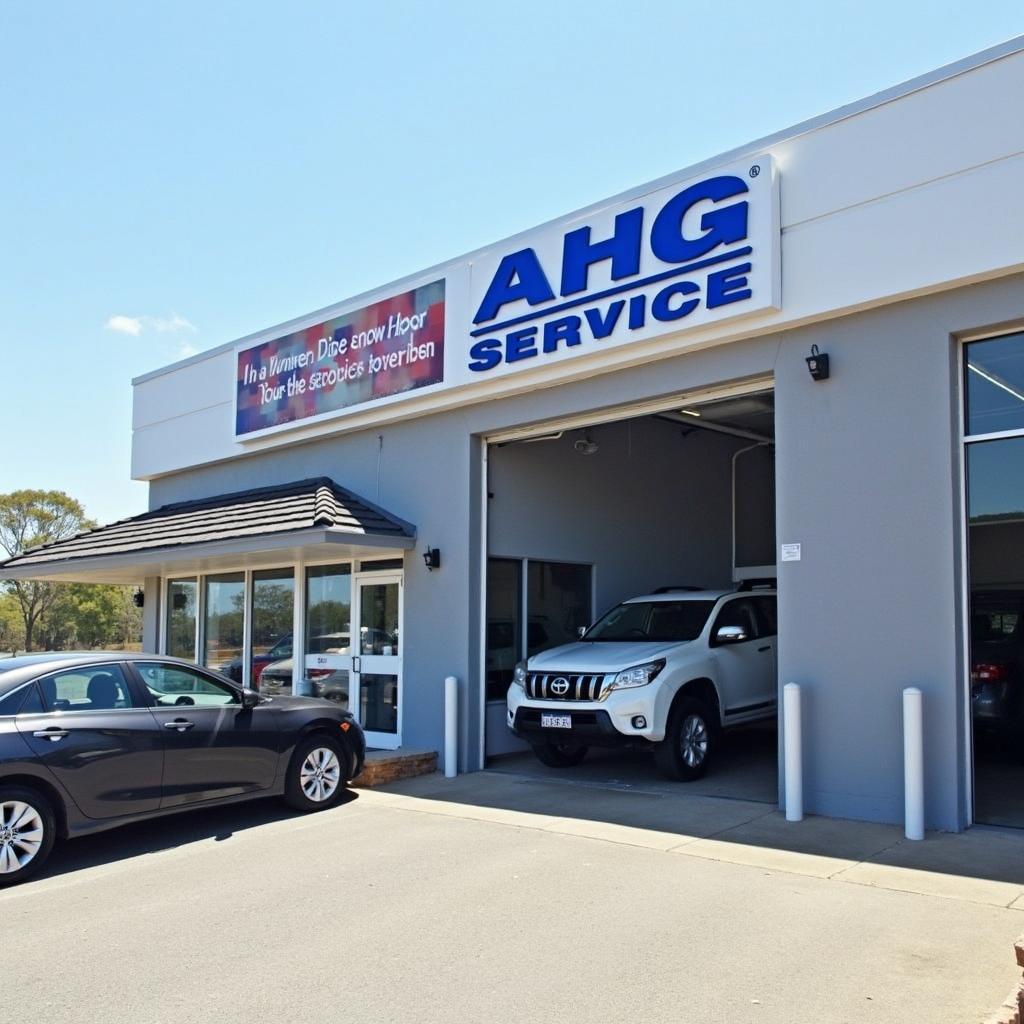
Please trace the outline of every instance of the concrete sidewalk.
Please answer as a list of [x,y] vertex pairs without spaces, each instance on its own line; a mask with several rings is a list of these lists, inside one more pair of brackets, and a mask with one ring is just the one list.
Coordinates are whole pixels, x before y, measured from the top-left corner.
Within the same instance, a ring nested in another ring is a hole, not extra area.
[[56,853],[43,877],[0,894],[4,988],[0,1022],[23,1021],[27,1010],[48,1021],[102,1024],[247,1024],[255,1019],[291,1024],[330,1019],[427,1024],[466,1020],[479,1024],[619,1024],[623,1021],[782,1024],[977,1024],[1000,1005],[1016,979],[1012,942],[1024,926],[1021,841],[992,833],[934,837],[910,848],[897,830],[815,819],[789,826],[765,805],[711,798],[651,796],[484,772],[449,781],[433,775],[377,790],[350,791],[344,804],[322,814],[296,817],[275,800],[204,811],[75,841]]

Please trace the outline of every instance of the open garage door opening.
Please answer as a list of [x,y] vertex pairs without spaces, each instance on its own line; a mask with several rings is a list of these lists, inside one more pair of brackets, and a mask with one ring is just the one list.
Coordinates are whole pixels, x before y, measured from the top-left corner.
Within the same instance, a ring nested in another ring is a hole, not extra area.
[[488,558],[486,594],[486,751],[489,768],[636,788],[685,786],[684,792],[778,802],[774,392],[763,389],[721,397],[585,424],[550,425],[530,435],[490,444],[488,456]]

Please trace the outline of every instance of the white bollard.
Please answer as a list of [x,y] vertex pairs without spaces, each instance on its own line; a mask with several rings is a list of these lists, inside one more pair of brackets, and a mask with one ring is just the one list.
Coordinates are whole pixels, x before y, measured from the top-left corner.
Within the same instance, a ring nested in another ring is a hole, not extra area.
[[456,777],[458,770],[457,752],[458,748],[458,698],[457,679],[453,676],[447,676],[444,682],[445,727],[444,738],[444,774],[447,779]]
[[787,821],[796,822],[803,820],[803,772],[801,720],[801,693],[799,685],[791,681],[784,686],[784,760],[785,782],[785,812]]
[[924,769],[923,746],[923,701],[921,689],[910,687],[903,690],[904,744],[905,818],[905,836],[912,841],[925,839],[924,818]]

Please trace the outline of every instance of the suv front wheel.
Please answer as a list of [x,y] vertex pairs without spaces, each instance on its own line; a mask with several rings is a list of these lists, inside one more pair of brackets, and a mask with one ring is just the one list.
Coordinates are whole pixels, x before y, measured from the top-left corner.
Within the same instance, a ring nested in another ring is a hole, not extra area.
[[681,697],[673,706],[667,725],[665,739],[655,746],[655,759],[660,771],[670,779],[682,781],[693,781],[704,775],[710,760],[717,748],[719,733],[718,723],[713,711],[702,701],[691,697]]

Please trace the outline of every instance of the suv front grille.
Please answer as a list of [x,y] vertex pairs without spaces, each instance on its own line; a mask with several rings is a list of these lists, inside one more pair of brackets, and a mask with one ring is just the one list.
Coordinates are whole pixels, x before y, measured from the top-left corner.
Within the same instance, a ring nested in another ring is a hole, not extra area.
[[597,701],[600,697],[602,685],[606,677],[604,674],[580,674],[531,672],[527,674],[526,687],[527,698],[550,700],[583,701]]

